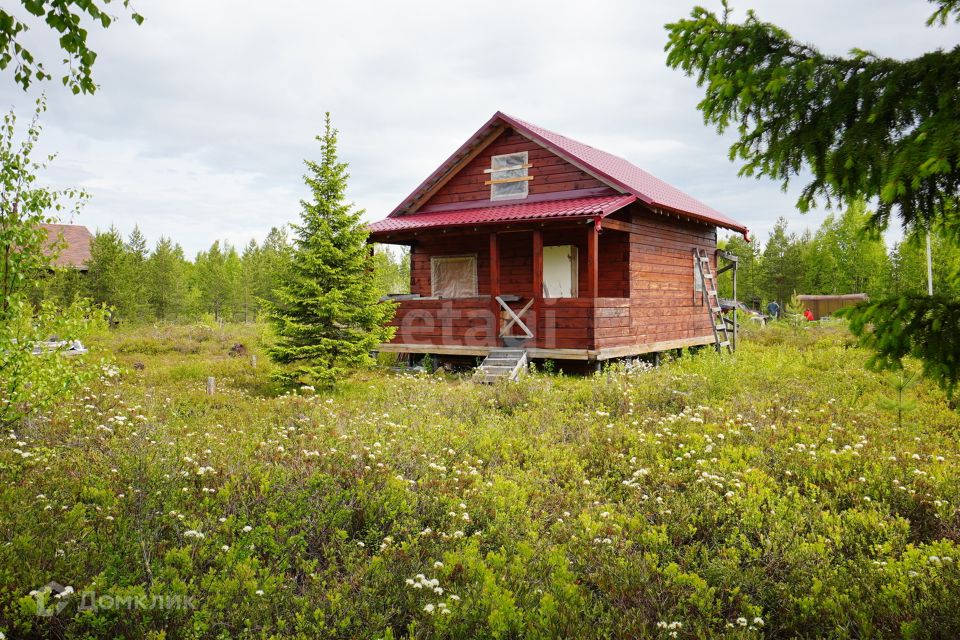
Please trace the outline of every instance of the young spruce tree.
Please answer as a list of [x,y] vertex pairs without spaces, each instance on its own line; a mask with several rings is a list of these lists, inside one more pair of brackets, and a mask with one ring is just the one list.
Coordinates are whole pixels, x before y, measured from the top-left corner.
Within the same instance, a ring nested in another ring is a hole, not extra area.
[[394,314],[394,305],[380,301],[366,240],[368,235],[361,218],[363,212],[344,200],[348,177],[346,163],[338,162],[337,135],[327,112],[323,135],[316,138],[321,144],[320,162],[305,161],[308,171],[304,178],[312,193],[312,201],[302,200],[301,224],[293,226],[295,234],[295,255],[289,275],[275,292],[276,302],[262,301],[276,335],[275,343],[267,350],[271,358],[283,366],[278,378],[285,383],[332,385],[352,369],[369,363],[371,350],[391,337],[393,331],[385,325]]

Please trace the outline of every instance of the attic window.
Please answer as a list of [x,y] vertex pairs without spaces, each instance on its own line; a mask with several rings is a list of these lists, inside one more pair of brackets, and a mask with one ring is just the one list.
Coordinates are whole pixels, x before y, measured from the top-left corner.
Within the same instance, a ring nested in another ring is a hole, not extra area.
[[528,175],[528,168],[532,165],[528,164],[528,152],[515,153],[491,156],[491,168],[484,171],[490,174],[490,179],[484,182],[491,187],[490,200],[522,199],[527,197],[529,181],[534,178]]

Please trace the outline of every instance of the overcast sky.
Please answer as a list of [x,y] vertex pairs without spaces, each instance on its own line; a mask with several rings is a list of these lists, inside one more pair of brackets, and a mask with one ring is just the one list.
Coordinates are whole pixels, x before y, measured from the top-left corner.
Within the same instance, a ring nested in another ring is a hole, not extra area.
[[[125,234],[138,224],[151,242],[164,234],[183,244],[189,256],[220,238],[240,246],[298,217],[303,158],[317,158],[323,113],[329,109],[340,132],[340,156],[351,164],[350,196],[372,221],[385,215],[498,109],[626,158],[730,216],[747,223],[762,240],[779,216],[787,216],[794,230],[818,226],[824,215],[795,212],[796,192],[784,194],[776,183],[736,177],[738,167],[727,159],[728,142],[703,123],[696,105],[702,94],[691,79],[664,66],[665,23],[686,15],[694,2],[583,1],[469,2],[342,2],[203,0],[135,0],[136,9],[147,18],[141,27],[123,19],[106,31],[91,28],[90,43],[99,54],[93,73],[101,89],[93,96],[73,96],[56,81],[38,84],[26,95],[15,86],[8,69],[0,79],[0,103],[15,107],[25,119],[39,90],[49,95],[42,149],[59,153],[47,176],[53,184],[84,187],[93,199],[75,221],[100,230],[115,224]],[[886,56],[911,57],[935,47],[954,47],[960,40],[960,28],[925,28],[931,6],[926,0],[730,0],[740,18],[749,6],[799,39],[836,54],[857,46]],[[28,40],[56,78],[62,75],[55,40],[39,25]]]

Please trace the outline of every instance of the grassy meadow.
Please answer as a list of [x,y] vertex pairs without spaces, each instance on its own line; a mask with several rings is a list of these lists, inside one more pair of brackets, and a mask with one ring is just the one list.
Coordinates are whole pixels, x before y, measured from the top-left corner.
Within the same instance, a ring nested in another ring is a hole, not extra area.
[[[591,377],[533,374],[516,383],[483,386],[443,373],[364,372],[331,393],[304,390],[284,396],[272,384],[258,326],[212,327],[199,325],[130,328],[95,336],[82,367],[100,367],[103,375],[78,397],[3,434],[0,458],[0,631],[7,638],[759,638],[763,637],[928,638],[960,636],[960,483],[960,418],[936,387],[923,381],[898,393],[898,377],[864,371],[867,354],[854,346],[843,325],[795,328],[777,326],[749,335],[734,358],[706,351],[639,372],[613,368]],[[66,588],[66,594],[42,590],[51,580]],[[206,395],[206,377],[216,377],[216,394]],[[242,343],[248,353],[231,357],[233,344]]]

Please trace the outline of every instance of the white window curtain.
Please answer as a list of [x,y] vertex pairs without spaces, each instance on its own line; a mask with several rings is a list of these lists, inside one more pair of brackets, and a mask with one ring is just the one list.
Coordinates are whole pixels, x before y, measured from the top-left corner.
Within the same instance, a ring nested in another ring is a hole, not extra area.
[[461,298],[477,296],[477,259],[475,255],[466,256],[437,256],[431,258],[431,289],[433,297],[446,298]]

